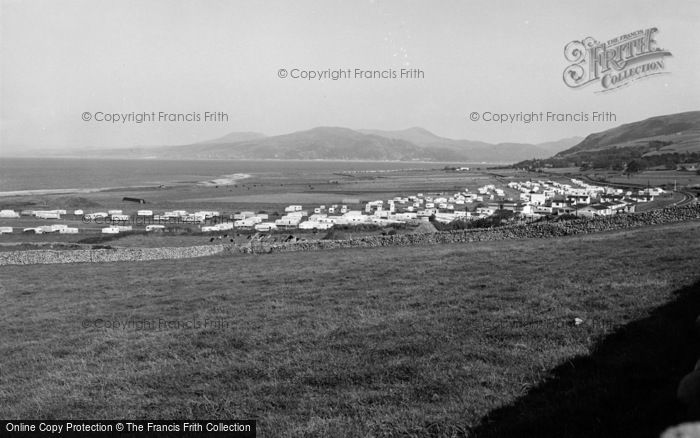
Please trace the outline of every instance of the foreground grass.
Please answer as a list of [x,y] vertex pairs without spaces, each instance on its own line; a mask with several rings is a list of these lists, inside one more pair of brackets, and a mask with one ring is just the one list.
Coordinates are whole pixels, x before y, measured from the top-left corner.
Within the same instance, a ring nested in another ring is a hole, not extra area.
[[[700,259],[700,222],[553,240],[527,240],[440,246],[336,251],[130,263],[0,267],[0,418],[257,418],[261,436],[595,436],[616,435],[655,436],[664,427],[683,418],[682,408],[673,401],[679,377],[693,367],[698,344],[690,329],[700,309],[698,286]],[[211,321],[209,327],[158,328],[159,320],[172,324]],[[133,322],[127,328],[103,328],[104,321]],[[577,327],[572,322],[576,316],[586,321]]]

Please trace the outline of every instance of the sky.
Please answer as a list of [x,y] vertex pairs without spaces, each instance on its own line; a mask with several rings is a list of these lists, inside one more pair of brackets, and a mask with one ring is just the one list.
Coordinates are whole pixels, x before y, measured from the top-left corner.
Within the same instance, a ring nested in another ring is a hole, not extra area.
[[[420,126],[444,137],[492,142],[541,142],[593,133],[653,116],[700,109],[700,1],[682,0],[666,3],[644,0],[518,2],[514,1],[392,0],[201,1],[181,0],[0,0],[0,122],[0,152],[188,144],[222,136],[233,131],[251,131],[274,135],[324,126],[392,130]],[[656,43],[673,54],[665,59],[665,74],[650,77],[613,91],[598,94],[600,87],[567,88],[562,79],[563,70],[570,64],[563,55],[566,44],[589,36],[601,41],[656,26]],[[614,113],[613,120],[524,123],[484,122],[485,113],[549,112],[568,114]],[[416,78],[343,78],[338,80],[291,78],[305,71],[344,70],[394,71],[399,76],[401,69],[419,69],[423,74]],[[134,122],[137,115],[150,114],[181,115],[179,120]],[[106,120],[109,114],[132,114],[133,119],[125,123]],[[225,114],[227,119],[202,121],[205,112]],[[474,111],[480,116],[477,122],[469,118]]]

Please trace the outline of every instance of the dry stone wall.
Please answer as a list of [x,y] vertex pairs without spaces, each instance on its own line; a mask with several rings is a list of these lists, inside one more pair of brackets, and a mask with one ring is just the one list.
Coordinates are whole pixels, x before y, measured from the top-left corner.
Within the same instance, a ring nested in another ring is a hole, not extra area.
[[[342,248],[356,248],[394,246],[407,246],[428,244],[457,243],[511,239],[540,238],[549,238],[617,230],[629,228],[677,222],[700,219],[700,205],[694,205],[675,207],[634,214],[623,214],[614,216],[589,219],[584,218],[567,221],[517,225],[487,229],[478,229],[420,234],[410,234],[387,236],[376,236],[345,240],[331,240],[298,242],[275,245],[260,249],[270,252],[307,251]],[[252,248],[238,248],[244,252],[250,252]]]
[[406,246],[503,240],[508,239],[549,238],[593,233],[700,219],[700,203],[686,206],[668,208],[633,214],[623,214],[610,217],[530,224],[508,226],[489,229],[478,229],[420,234],[409,234],[386,236],[374,236],[341,240],[326,240],[271,244],[263,242],[253,242],[247,246],[227,245],[215,245],[161,248],[122,248],[87,250],[41,250],[0,252],[0,265],[45,264],[91,262],[139,261],[201,257],[224,253],[258,253],[312,251],[346,248],[365,248],[395,246]]
[[190,258],[208,256],[221,253],[225,250],[222,244],[202,246],[155,248],[125,248],[78,250],[37,250],[0,252],[0,265],[46,264],[67,263],[94,262],[137,261]]

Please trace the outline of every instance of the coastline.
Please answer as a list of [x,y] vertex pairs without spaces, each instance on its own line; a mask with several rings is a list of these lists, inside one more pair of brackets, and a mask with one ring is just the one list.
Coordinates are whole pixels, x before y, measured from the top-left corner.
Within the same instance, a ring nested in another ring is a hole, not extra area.
[[249,178],[253,175],[249,174],[243,173],[234,173],[236,174],[223,175],[217,178],[211,180],[203,181],[198,182],[197,185],[209,187],[214,186],[223,186],[234,185],[238,183],[238,181]]
[[24,190],[6,191],[0,192],[0,197],[24,196],[39,195],[67,194],[84,193],[92,193],[111,190],[120,189],[116,187],[111,187],[107,188],[76,188],[54,189],[36,189]]
[[[111,174],[108,182],[104,180],[105,186],[90,185],[99,182],[93,175],[93,181],[85,179],[85,186],[81,186],[81,179],[68,178],[57,183],[59,188],[46,183],[35,184],[25,177],[25,184],[17,184],[15,170],[18,166],[9,166],[9,161],[0,166],[0,171],[7,168],[7,176],[0,179],[0,197],[5,197],[87,194],[118,190],[154,190],[162,186],[190,186],[201,187],[232,186],[245,179],[252,178],[262,172],[281,172],[288,167],[292,168],[294,163],[310,163],[302,172],[322,173],[328,169],[328,175],[341,173],[350,174],[376,174],[409,171],[435,170],[449,164],[436,162],[400,161],[328,160],[263,159],[259,160],[188,160],[166,159],[161,160],[129,159],[120,158],[115,161],[151,164],[155,162],[176,163],[194,162],[204,164],[199,166],[189,176],[187,170],[181,170],[179,179],[169,171],[160,181],[153,181],[158,175],[148,175],[141,166],[137,171],[137,177],[133,185],[124,184],[123,178],[115,178]],[[107,163],[113,162],[114,158],[64,157],[41,157],[43,167],[36,169],[25,163],[31,163],[36,159],[24,157],[14,157],[11,159],[22,160],[18,168],[25,168],[32,172],[43,169],[56,170],[68,166],[73,169],[81,170],[83,165],[96,161]],[[221,168],[224,163],[239,163],[230,169]],[[207,171],[208,163],[214,163],[219,165],[212,167],[213,172]],[[131,171],[128,166],[123,166],[125,176]],[[268,168],[260,163],[276,163]],[[2,183],[13,181],[9,187]],[[466,163],[473,166],[477,163]],[[246,163],[253,163],[252,167]],[[79,163],[70,163],[74,160]]]
[[252,177],[252,174],[242,173],[234,173],[236,174],[222,175],[214,179],[201,181],[177,182],[162,184],[160,186],[147,186],[139,185],[135,186],[76,188],[44,189],[31,189],[4,191],[0,191],[0,198],[8,197],[27,196],[60,195],[75,194],[84,194],[123,190],[151,190],[161,188],[166,185],[170,186],[174,185],[178,186],[189,185],[208,187],[236,185],[239,181]]
[[222,158],[200,157],[181,157],[143,156],[112,156],[106,157],[102,155],[56,155],[40,156],[32,154],[24,155],[0,155],[0,158],[29,160],[34,159],[82,160],[113,160],[136,161],[189,161],[204,162],[209,161],[220,162],[224,161],[237,162],[290,162],[353,163],[408,163],[433,165],[451,165],[460,164],[486,166],[490,166],[513,165],[514,161],[473,161],[469,160],[443,161],[407,160],[378,160],[356,159],[310,159],[288,158]]

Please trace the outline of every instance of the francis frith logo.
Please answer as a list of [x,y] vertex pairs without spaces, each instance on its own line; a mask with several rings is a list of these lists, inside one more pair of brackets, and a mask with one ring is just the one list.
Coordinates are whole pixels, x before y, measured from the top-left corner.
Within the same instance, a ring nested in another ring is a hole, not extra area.
[[621,35],[604,42],[600,42],[591,37],[572,41],[565,46],[564,53],[567,61],[572,63],[564,69],[563,77],[564,83],[571,88],[579,88],[599,82],[601,88],[598,92],[608,92],[630,84],[634,81],[652,76],[666,73],[665,57],[672,56],[670,52],[660,47],[655,39],[658,28],[649,28]]

